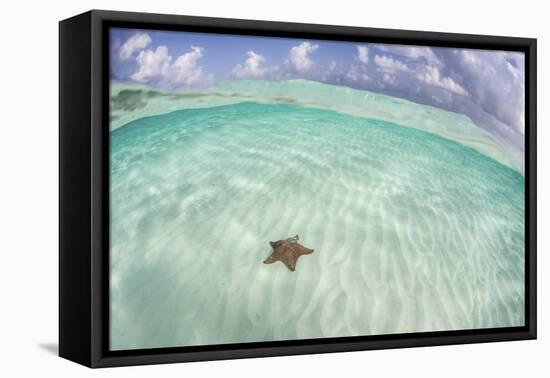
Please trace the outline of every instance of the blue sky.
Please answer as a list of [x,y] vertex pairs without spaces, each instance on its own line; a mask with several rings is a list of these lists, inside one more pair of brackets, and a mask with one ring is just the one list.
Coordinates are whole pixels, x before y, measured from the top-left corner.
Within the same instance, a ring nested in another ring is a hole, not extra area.
[[[300,40],[284,38],[277,38],[246,36],[234,36],[215,34],[156,31],[141,31],[125,29],[112,29],[111,34],[111,46],[113,47],[112,74],[114,78],[125,79],[130,78],[137,68],[136,59],[127,59],[123,62],[117,61],[116,56],[121,47],[133,37],[135,48],[130,57],[136,58],[140,51],[145,47],[154,51],[160,46],[166,46],[170,56],[175,58],[190,52],[192,46],[204,48],[200,61],[206,72],[214,75],[218,80],[232,78],[231,71],[237,64],[242,63],[248,58],[248,52],[252,51],[263,57],[263,62],[266,67],[283,64],[291,48],[304,42],[309,43],[313,46],[323,44],[323,49],[316,48],[311,54],[311,59],[315,58],[316,69],[320,70],[324,66],[328,67],[332,61],[343,64],[356,53],[356,44],[344,42]],[[139,43],[138,35],[146,35],[150,37],[150,42],[145,38]]]
[[283,80],[300,78],[353,87],[390,95],[464,114],[481,126],[504,137],[522,148],[524,141],[524,57],[522,53],[513,52],[364,43],[212,34],[147,30],[111,29],[111,77],[118,80],[138,82],[149,86],[175,90],[197,90],[227,79],[250,79]]

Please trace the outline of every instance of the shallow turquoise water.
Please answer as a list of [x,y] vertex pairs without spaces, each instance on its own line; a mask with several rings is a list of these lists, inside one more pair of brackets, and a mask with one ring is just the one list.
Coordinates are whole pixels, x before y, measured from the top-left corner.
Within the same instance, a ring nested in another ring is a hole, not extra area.
[[[524,324],[524,178],[520,174],[466,146],[423,131],[381,121],[295,105],[247,102],[224,106],[183,110],[133,121],[111,132],[111,349],[143,348],[462,329],[516,326]],[[271,252],[269,241],[285,238],[298,233],[303,244],[316,252],[299,260],[294,273],[280,263],[266,265],[261,263]]]

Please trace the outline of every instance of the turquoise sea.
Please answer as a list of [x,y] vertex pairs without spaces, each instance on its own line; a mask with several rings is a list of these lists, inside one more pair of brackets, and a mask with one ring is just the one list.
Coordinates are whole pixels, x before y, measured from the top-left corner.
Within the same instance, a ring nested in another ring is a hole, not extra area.
[[[230,101],[201,102],[198,95],[190,99],[198,106],[170,104],[170,111],[139,117],[111,130],[110,186],[111,196],[111,346],[113,350],[316,338],[517,326],[524,325],[524,176],[514,169],[468,145],[425,130],[389,121],[294,101],[258,101],[253,97]],[[286,238],[299,233],[301,244],[316,251],[299,259],[295,272],[291,272],[280,262],[269,265],[261,263],[272,251],[268,241]],[[443,129],[452,127],[440,113],[435,114]],[[395,112],[400,110],[396,99]]]

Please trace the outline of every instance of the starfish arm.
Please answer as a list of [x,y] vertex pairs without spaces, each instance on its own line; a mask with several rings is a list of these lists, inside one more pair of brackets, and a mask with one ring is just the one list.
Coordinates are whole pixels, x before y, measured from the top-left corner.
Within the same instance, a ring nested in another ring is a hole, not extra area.
[[311,254],[312,253],[314,252],[314,249],[310,249],[303,246],[299,244],[298,243],[295,247],[296,253],[298,256]]
[[273,253],[272,255],[271,255],[266,259],[265,259],[263,263],[266,264],[271,264],[277,261],[278,260],[274,255]]
[[271,241],[269,242],[272,248],[275,249],[281,245],[284,241],[283,240],[279,240],[274,242]]
[[297,256],[292,255],[288,255],[286,259],[282,260],[281,260],[287,267],[290,271],[295,271],[296,264],[297,260]]

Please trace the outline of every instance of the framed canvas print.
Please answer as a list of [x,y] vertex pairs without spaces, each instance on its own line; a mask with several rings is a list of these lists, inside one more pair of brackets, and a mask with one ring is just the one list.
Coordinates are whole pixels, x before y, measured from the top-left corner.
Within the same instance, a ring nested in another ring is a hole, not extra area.
[[92,11],[60,22],[60,356],[95,367],[529,339],[536,338],[536,40],[532,39],[102,11]]

